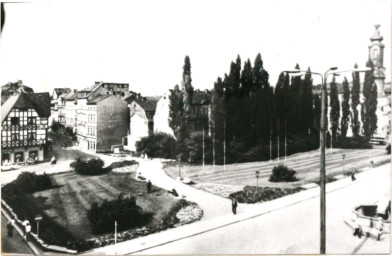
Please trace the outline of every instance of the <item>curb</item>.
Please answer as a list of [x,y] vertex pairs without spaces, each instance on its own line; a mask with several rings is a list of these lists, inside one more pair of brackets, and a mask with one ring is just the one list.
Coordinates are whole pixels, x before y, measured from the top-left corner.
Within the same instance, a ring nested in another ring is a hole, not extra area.
[[[268,213],[294,205],[314,198],[319,197],[319,187],[317,187],[270,201],[260,204],[260,207],[266,206],[260,209],[254,209],[249,212],[245,212],[237,215],[239,218],[226,220],[223,218],[230,215],[226,215],[208,220],[204,222],[195,222],[194,225],[202,225],[206,226],[194,231],[191,230],[183,235],[173,235],[176,237],[152,241],[149,245],[137,246],[140,248],[135,248],[136,246],[130,244],[125,247],[132,248],[125,252],[121,252],[121,254],[133,254],[163,245],[167,244],[191,237],[211,231],[227,226],[251,219],[264,215]],[[357,180],[352,183],[351,178],[347,177],[331,183],[328,183],[326,187],[326,193],[328,193],[336,191],[360,182],[366,181],[367,176],[370,176],[369,171],[374,178],[373,172],[381,170],[372,169],[367,172],[364,172],[357,174]],[[96,254],[111,254],[110,252],[106,252],[102,249],[106,247],[101,247],[82,253],[87,255]],[[108,245],[107,249],[115,251],[116,245]],[[134,240],[129,240],[121,243],[134,243],[138,243]],[[181,230],[181,228],[176,228],[178,234]],[[190,226],[188,224],[182,227],[185,228]],[[152,236],[157,235],[160,233],[152,234]],[[149,236],[138,239],[147,238]],[[288,201],[289,203],[285,202],[283,201]]]
[[[17,232],[20,236],[27,244],[28,245],[35,255],[39,255],[40,253],[36,248],[34,244],[30,241],[27,241],[24,237],[24,235],[21,229],[15,224],[14,227]],[[1,212],[5,217],[9,222],[11,219],[11,218],[7,212],[1,207]]]

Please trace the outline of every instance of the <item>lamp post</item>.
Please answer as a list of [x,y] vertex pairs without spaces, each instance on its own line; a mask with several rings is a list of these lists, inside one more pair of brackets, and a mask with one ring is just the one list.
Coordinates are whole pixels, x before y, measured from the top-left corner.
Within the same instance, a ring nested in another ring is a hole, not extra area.
[[259,175],[259,171],[257,171],[255,172],[257,183],[257,189],[258,187],[258,181]]
[[39,222],[42,221],[42,216],[41,215],[37,215],[35,218],[36,224],[37,222],[37,238],[39,238]]
[[343,166],[343,173],[344,175],[345,167],[345,160],[344,162],[345,158],[345,154],[342,154]]
[[328,75],[335,74],[352,71],[357,72],[365,72],[370,70],[369,68],[361,69],[363,70],[355,69],[333,72],[329,72],[337,70],[337,67],[331,67],[323,75],[320,73],[305,71],[297,69],[296,70],[284,71],[283,72],[294,74],[298,74],[300,73],[304,74],[308,73],[321,76],[322,85],[321,98],[322,96],[321,107],[320,134],[320,254],[325,254],[326,250],[326,226],[325,228],[326,220],[326,193],[325,188],[326,178],[325,159],[326,137],[325,139],[326,129],[326,82]]

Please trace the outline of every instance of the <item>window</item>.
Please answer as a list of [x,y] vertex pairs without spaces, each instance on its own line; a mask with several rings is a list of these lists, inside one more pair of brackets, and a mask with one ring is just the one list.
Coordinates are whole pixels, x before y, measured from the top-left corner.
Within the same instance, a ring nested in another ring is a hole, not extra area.
[[28,140],[31,141],[36,139],[36,133],[34,132],[28,132],[27,137]]
[[36,117],[28,117],[27,120],[27,124],[30,125],[36,125]]
[[11,125],[19,125],[19,117],[11,117]]
[[19,133],[12,133],[11,136],[11,141],[19,141]]

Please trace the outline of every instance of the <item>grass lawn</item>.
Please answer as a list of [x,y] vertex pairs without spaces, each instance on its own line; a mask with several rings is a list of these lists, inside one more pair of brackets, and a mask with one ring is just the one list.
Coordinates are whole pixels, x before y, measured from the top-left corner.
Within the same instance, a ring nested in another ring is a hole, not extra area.
[[152,192],[149,195],[146,190],[146,183],[131,178],[135,174],[111,173],[99,176],[84,176],[74,173],[61,174],[53,175],[53,184],[59,186],[56,188],[34,193],[32,199],[32,203],[58,224],[63,227],[76,239],[85,239],[94,237],[87,216],[87,211],[93,201],[100,202],[104,200],[115,200],[121,192],[126,196],[131,194],[136,196],[137,203],[144,211],[153,213],[152,224],[158,224],[178,200],[166,194],[165,191],[153,186]]
[[[271,174],[273,166],[279,164],[276,159],[270,163],[269,161],[244,163],[226,165],[226,170],[221,166],[215,166],[215,172],[212,165],[206,165],[204,175],[202,166],[188,166],[190,165],[181,166],[181,176],[189,178],[198,183],[228,184],[246,186],[256,186],[256,181],[255,172],[260,171],[259,186],[269,187],[294,188],[318,179],[320,168],[320,159],[319,150],[314,150],[309,152],[295,154],[287,157],[287,162],[282,159],[279,162],[293,169],[297,172],[297,178],[300,180],[296,182],[285,182],[275,183],[267,181]],[[327,175],[341,174],[343,167],[342,154],[346,154],[344,164],[347,171],[351,166],[359,169],[370,166],[370,159],[376,164],[389,162],[391,157],[387,154],[384,146],[375,146],[374,149],[333,149],[333,154],[331,155],[329,148],[326,153],[326,167]],[[169,164],[164,169],[167,174],[174,178],[178,177],[179,173],[177,165]]]

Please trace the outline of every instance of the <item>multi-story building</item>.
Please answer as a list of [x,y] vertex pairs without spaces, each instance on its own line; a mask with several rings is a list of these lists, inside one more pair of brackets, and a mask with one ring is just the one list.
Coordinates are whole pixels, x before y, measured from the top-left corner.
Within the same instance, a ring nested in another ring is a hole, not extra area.
[[122,145],[122,138],[127,135],[128,123],[127,102],[121,99],[129,94],[129,84],[121,83],[113,83],[95,82],[95,84],[78,92],[75,102],[76,119],[75,128],[80,149],[96,152],[112,151],[112,146],[116,146]]
[[50,98],[49,93],[22,93],[10,96],[1,108],[1,120],[2,122],[1,137],[2,164],[6,161],[13,163],[16,162],[24,162],[30,159],[41,161],[44,160],[44,148],[47,142],[48,119],[50,115]]
[[49,119],[49,126],[51,125],[53,121],[59,122],[59,116],[60,108],[64,107],[63,106],[63,101],[62,96],[63,96],[70,92],[72,90],[69,88],[55,88],[53,91],[51,98],[51,115]]
[[[64,108],[63,106],[64,111],[60,111],[59,115],[60,113],[59,119],[61,119],[61,118],[65,119],[65,127],[70,129],[74,132],[78,131],[77,130],[77,93],[76,91],[72,91],[70,92],[64,96]],[[64,117],[62,117],[63,112],[64,113]]]
[[113,147],[122,145],[122,138],[127,135],[128,125],[128,111],[127,102],[112,94],[107,95],[97,95],[87,100],[80,105],[78,109],[78,118],[77,141],[81,150],[94,152],[108,152],[113,151]]
[[129,125],[128,135],[123,142],[124,146],[124,149],[128,150],[132,152],[136,152],[136,142],[144,137],[151,136],[154,132],[154,117],[156,109],[158,98],[156,97],[144,97],[138,96],[136,99],[128,98],[127,103],[128,101],[129,114],[130,118]]

